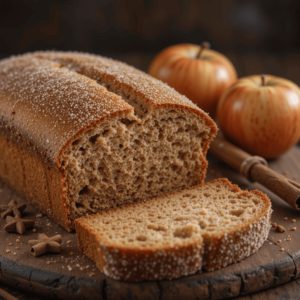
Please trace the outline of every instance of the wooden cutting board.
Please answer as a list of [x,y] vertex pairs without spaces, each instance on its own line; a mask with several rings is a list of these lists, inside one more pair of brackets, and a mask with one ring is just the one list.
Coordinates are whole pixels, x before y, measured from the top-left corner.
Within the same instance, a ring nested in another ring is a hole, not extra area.
[[[29,202],[24,217],[36,220],[35,233],[31,228],[23,235],[8,233],[4,232],[5,219],[0,219],[1,253],[0,261],[1,265],[0,280],[5,284],[41,295],[64,299],[184,299],[219,299],[244,295],[279,285],[291,281],[300,276],[300,212],[294,210],[276,196],[257,184],[251,184],[247,180],[220,161],[209,155],[210,164],[207,174],[206,182],[224,176],[244,189],[259,189],[268,194],[272,201],[273,208],[272,221],[285,227],[287,232],[278,233],[272,227],[268,239],[259,251],[243,261],[214,272],[204,272],[194,275],[170,281],[158,281],[135,283],[121,282],[110,279],[102,274],[91,260],[79,252],[75,233],[69,233],[46,216],[39,218],[35,217],[39,212]],[[61,233],[63,240],[61,254],[49,254],[38,257],[33,256],[27,243],[31,239],[36,239],[38,233],[44,233],[49,236]],[[271,168],[293,180],[300,181],[300,147],[295,147],[280,158],[269,162]],[[27,201],[0,181],[0,204],[6,204],[15,199],[19,204]],[[296,227],[297,231],[291,231],[291,227]],[[296,219],[296,223],[292,223],[292,219]],[[291,242],[287,240],[290,236]],[[10,253],[5,252],[10,249]]]

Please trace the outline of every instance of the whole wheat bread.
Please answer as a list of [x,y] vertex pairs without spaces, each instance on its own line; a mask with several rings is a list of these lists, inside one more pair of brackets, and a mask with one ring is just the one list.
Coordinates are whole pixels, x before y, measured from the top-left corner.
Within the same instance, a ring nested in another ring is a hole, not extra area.
[[69,230],[74,229],[74,220],[84,215],[157,196],[203,183],[207,166],[206,155],[209,143],[217,131],[216,125],[207,115],[189,100],[158,80],[125,64],[95,55],[76,53],[50,52],[40,52],[10,58],[0,62],[0,178],[15,189],[41,210]]
[[95,261],[99,269],[113,279],[132,281],[166,279],[170,279],[194,273],[204,268],[209,271],[215,270],[240,260],[257,251],[267,238],[270,226],[271,206],[269,198],[260,191],[243,191],[225,179],[219,179],[203,185],[172,193],[142,202],[77,219],[75,223],[80,250]]

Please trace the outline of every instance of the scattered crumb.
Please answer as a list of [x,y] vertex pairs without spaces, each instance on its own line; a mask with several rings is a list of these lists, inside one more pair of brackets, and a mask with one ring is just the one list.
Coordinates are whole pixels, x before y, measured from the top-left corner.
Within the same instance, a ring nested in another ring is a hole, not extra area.
[[19,247],[14,248],[17,250],[19,250]]
[[77,263],[76,266],[79,267],[81,266]]
[[35,233],[37,230],[35,229],[31,230]]
[[285,216],[284,220],[288,220],[287,216],[286,218]]
[[288,175],[289,173],[288,169],[287,171],[286,169],[284,172],[284,175]]
[[68,239],[67,244],[70,244],[71,242],[71,240],[69,240]]
[[10,243],[9,242],[9,246],[12,246],[14,244]]
[[50,225],[51,227],[51,223],[47,223],[48,228]]
[[279,250],[283,252],[284,250],[284,248],[282,248]]
[[207,215],[207,213],[206,209],[201,209],[203,210],[199,213],[202,215]]
[[95,273],[90,273],[90,277],[95,276]]
[[273,228],[276,228],[277,226],[277,224],[275,223],[273,223],[271,224]]
[[296,221],[296,219],[292,219],[292,222],[295,223]]
[[283,226],[279,225],[278,225],[276,229],[277,229],[277,231],[281,233],[286,231],[286,230]]
[[89,268],[91,266],[87,265],[86,268]]
[[71,252],[70,251],[70,255],[73,255],[75,253]]
[[49,265],[51,262],[49,261],[45,262]]
[[296,231],[296,227],[294,227],[293,226],[292,231]]
[[12,254],[17,255],[17,253],[15,252]]
[[291,238],[288,238],[287,241],[291,241]]
[[83,271],[83,267],[80,267],[80,270]]
[[37,218],[41,218],[42,216],[42,214],[40,213],[36,215]]
[[283,241],[279,240],[276,242],[280,243]]
[[72,271],[72,267],[68,265],[67,267],[69,271]]
[[6,253],[10,253],[11,251],[10,250],[6,250]]
[[19,243],[20,241],[20,239],[17,239],[16,242]]

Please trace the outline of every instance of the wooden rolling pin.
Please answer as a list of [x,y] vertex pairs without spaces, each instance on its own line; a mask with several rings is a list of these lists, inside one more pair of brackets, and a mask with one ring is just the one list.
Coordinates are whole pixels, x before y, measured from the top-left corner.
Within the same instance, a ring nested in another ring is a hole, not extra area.
[[249,180],[253,182],[258,182],[277,195],[294,208],[300,211],[300,184],[287,178],[272,170],[267,166],[267,162],[264,158],[257,156],[252,156],[229,142],[217,136],[211,143],[210,152],[211,153],[226,163],[234,169],[238,171]]

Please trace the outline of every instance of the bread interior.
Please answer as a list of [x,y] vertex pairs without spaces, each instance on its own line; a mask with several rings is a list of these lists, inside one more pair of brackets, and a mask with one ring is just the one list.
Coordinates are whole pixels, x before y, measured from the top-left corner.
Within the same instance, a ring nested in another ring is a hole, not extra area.
[[189,113],[176,109],[153,110],[142,122],[139,118],[131,119],[124,117],[110,119],[84,133],[81,137],[74,141],[71,147],[64,153],[62,161],[67,178],[68,196],[70,200],[69,216],[72,221],[82,216],[126,204],[155,197],[169,192],[183,189],[198,184],[201,180],[200,176],[203,162],[202,143],[210,136],[209,128],[197,117]]
[[158,249],[166,247],[173,247],[181,245],[185,243],[189,243],[203,235],[205,245],[209,244],[210,236],[213,235],[221,236],[225,232],[235,231],[252,222],[255,218],[260,216],[266,209],[266,203],[259,198],[255,193],[235,190],[228,184],[221,181],[204,185],[196,188],[168,195],[155,199],[151,199],[146,202],[101,214],[89,219],[85,219],[85,222],[95,230],[101,237],[101,241],[106,244],[120,247],[124,246],[148,249]]

